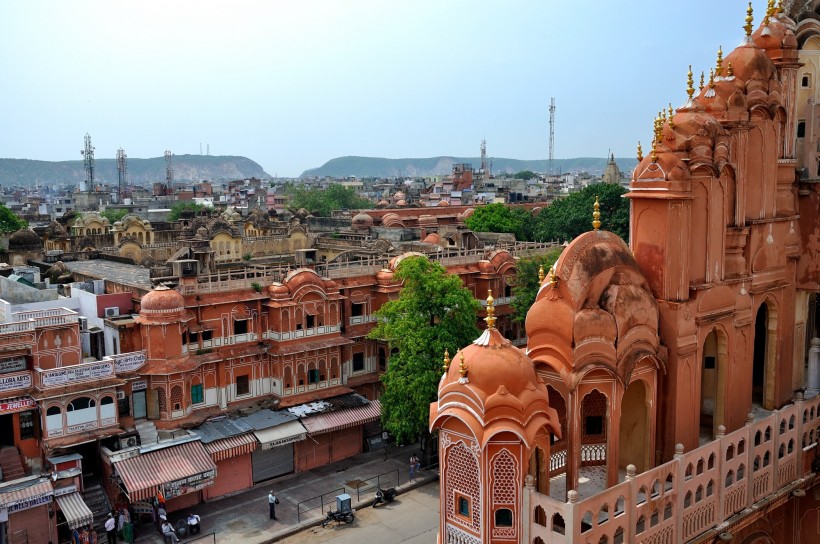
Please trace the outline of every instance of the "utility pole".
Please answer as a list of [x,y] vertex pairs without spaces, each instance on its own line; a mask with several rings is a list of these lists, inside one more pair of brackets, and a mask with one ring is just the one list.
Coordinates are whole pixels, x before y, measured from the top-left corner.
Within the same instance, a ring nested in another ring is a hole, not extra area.
[[86,190],[89,192],[93,191],[95,162],[94,155],[94,148],[91,144],[91,137],[87,132],[84,138],[84,148],[81,152],[81,154],[84,158],[84,166],[86,177]]

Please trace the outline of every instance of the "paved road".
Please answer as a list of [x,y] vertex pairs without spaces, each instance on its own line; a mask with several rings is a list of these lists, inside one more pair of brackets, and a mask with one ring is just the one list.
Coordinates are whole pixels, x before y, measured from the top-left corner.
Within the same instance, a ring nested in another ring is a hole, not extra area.
[[315,544],[329,542],[336,544],[378,544],[382,543],[397,544],[435,544],[439,518],[439,483],[437,481],[402,494],[392,503],[375,508],[369,507],[357,510],[355,521],[349,525],[328,525],[327,529],[319,526],[308,529],[279,541],[285,544]]

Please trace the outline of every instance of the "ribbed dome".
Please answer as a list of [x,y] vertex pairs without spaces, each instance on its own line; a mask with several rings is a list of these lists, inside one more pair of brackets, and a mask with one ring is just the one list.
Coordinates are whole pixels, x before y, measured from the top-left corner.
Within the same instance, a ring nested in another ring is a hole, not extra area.
[[732,64],[734,76],[746,82],[754,78],[759,78],[765,81],[771,80],[774,70],[774,65],[764,51],[752,43],[742,45],[733,50],[724,60],[724,65]]
[[141,311],[158,312],[162,312],[183,311],[185,302],[184,297],[177,291],[162,285],[157,287],[152,291],[143,296],[141,300]]
[[273,298],[281,298],[289,296],[289,291],[288,287],[278,282],[274,282],[273,284],[268,287],[268,291],[269,295]]
[[360,212],[352,218],[352,226],[359,228],[370,227],[373,223],[373,218],[369,215],[363,212]]

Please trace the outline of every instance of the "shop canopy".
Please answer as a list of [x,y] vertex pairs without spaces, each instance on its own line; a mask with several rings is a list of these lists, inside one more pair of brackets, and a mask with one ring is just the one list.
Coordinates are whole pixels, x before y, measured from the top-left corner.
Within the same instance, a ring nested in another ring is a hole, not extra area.
[[381,408],[379,400],[374,400],[365,405],[353,408],[347,408],[305,417],[301,420],[304,426],[310,434],[318,434],[348,428],[378,420],[381,414]]
[[261,449],[269,449],[305,439],[307,431],[296,419],[279,425],[260,430],[255,430],[253,433],[256,437],[261,445]]
[[216,467],[211,457],[199,440],[195,440],[144,453],[138,456],[115,462],[115,470],[120,477],[129,499],[132,502],[148,499],[161,491],[166,499],[178,496],[213,484],[216,473]]
[[251,453],[256,449],[257,445],[256,437],[251,433],[219,439],[211,442],[204,445],[206,450],[215,462]]
[[3,487],[0,491],[0,508],[5,508],[10,513],[31,508],[49,502],[54,493],[50,479],[41,480],[39,479],[30,479],[13,486]]
[[91,525],[93,522],[93,514],[80,495],[76,491],[71,493],[55,497],[58,504],[67,522],[70,529],[74,529],[86,525]]

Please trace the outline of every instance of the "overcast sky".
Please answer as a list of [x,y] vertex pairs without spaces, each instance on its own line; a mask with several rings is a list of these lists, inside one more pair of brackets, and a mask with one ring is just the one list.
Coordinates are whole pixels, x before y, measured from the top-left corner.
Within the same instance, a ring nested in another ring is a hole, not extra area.
[[[244,155],[260,163],[270,175],[295,176],[336,156],[351,155],[387,157],[476,156],[483,137],[490,156],[524,159],[547,158],[550,97],[556,98],[555,157],[604,156],[610,148],[618,156],[634,156],[637,139],[648,149],[654,115],[670,101],[677,107],[685,101],[685,77],[690,62],[697,75],[713,66],[719,44],[726,55],[742,41],[746,2],[737,0],[529,1],[438,0],[220,1],[77,1],[3,0],[0,13],[0,157],[52,160],[79,160],[85,132],[90,133],[98,158],[112,158],[120,146],[132,158],[161,156],[166,148],[177,154],[197,154],[209,144],[211,155]],[[767,2],[755,0],[755,28],[759,23]]]

